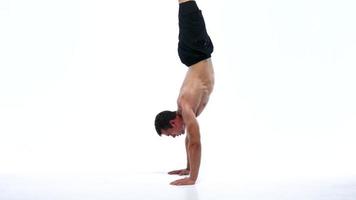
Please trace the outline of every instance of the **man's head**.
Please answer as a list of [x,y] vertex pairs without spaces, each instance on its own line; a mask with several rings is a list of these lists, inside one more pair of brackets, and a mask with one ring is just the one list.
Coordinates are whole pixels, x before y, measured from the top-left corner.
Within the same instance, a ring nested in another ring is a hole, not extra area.
[[157,115],[155,119],[155,128],[159,136],[163,135],[175,137],[180,135],[183,134],[185,129],[183,120],[181,116],[175,112],[169,111],[163,111],[158,114]]

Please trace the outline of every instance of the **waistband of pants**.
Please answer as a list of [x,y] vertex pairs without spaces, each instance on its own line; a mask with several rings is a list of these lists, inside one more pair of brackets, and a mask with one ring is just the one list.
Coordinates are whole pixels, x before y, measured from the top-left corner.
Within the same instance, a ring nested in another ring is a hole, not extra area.
[[188,2],[180,3],[179,6],[179,15],[182,15],[192,13],[198,11],[200,11],[195,1],[186,1]]

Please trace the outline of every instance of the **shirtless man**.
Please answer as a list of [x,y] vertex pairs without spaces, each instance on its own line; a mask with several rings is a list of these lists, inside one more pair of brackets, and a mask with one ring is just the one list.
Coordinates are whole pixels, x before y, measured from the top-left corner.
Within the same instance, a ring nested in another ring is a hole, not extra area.
[[184,81],[180,90],[180,93],[177,101],[178,107],[177,111],[164,111],[157,114],[155,121],[155,127],[158,134],[175,137],[184,134],[186,128],[187,132],[185,143],[187,158],[187,167],[184,169],[172,171],[168,174],[189,175],[188,177],[171,182],[172,185],[192,185],[196,182],[199,171],[201,156],[201,147],[199,126],[197,118],[203,110],[208,102],[209,98],[214,86],[214,72],[211,60],[211,54],[213,51],[213,45],[206,31],[204,20],[202,15],[195,1],[189,0],[179,0],[179,34],[178,53],[182,63],[189,67]]

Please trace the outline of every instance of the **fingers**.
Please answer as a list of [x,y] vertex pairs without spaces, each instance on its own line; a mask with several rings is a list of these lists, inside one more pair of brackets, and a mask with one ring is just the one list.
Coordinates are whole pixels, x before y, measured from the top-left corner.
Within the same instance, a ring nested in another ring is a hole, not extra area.
[[182,171],[178,174],[181,176],[190,174],[189,173],[189,171],[187,170],[183,170],[185,171]]
[[174,185],[180,186],[183,185],[194,185],[195,183],[195,181],[190,180],[186,178],[182,179],[180,179],[172,182],[169,184]]
[[167,173],[171,175],[175,174],[179,174],[180,172],[180,170],[177,170],[173,171]]
[[177,181],[179,180],[175,181],[174,181],[169,184],[171,185],[177,185]]
[[183,180],[181,179],[179,180],[177,180],[170,183],[172,185],[183,185]]
[[175,175],[175,174],[183,176],[181,175],[188,175],[189,174],[189,170],[183,169],[181,170],[176,170],[168,172],[169,175]]

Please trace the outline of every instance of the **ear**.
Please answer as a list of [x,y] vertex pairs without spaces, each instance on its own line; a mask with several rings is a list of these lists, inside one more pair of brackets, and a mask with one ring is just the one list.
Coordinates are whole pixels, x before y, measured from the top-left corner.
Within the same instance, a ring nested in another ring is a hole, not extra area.
[[176,123],[176,119],[174,119],[169,121],[170,122],[170,126],[171,124],[174,128],[177,122]]

